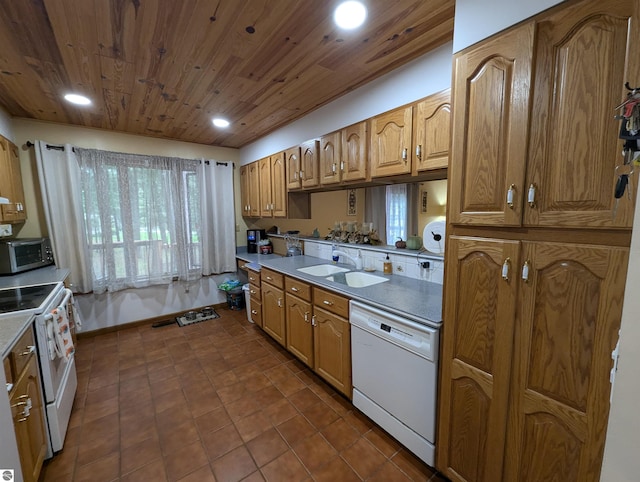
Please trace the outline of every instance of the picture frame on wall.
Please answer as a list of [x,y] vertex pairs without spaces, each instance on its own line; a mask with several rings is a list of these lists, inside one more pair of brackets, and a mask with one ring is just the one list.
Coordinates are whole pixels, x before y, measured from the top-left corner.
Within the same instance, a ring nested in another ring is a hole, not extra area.
[[349,189],[348,191],[347,208],[347,215],[350,216],[356,216],[357,214],[356,189]]

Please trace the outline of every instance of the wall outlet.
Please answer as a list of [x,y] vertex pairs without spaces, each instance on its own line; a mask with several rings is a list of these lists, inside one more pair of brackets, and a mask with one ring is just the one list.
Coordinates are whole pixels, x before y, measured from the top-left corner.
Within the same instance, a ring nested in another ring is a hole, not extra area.
[[0,225],[0,237],[7,236],[11,236],[12,234],[12,225],[8,224],[2,224],[4,225]]

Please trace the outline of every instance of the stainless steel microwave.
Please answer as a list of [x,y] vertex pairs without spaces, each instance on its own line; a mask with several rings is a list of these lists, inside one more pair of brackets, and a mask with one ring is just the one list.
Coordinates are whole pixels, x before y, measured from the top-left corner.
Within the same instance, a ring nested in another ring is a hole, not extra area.
[[0,275],[13,274],[53,264],[54,262],[52,250],[49,238],[27,238],[23,239],[0,240]]

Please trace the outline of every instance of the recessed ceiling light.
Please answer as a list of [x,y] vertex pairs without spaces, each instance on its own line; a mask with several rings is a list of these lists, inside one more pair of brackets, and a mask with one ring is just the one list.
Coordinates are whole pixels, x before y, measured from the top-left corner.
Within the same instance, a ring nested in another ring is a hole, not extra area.
[[367,9],[362,2],[353,0],[349,0],[338,5],[334,12],[334,21],[340,28],[349,30],[360,27],[365,21],[367,14]]
[[229,126],[230,125],[229,121],[226,120],[221,118],[214,118],[212,121],[215,126],[218,127],[224,128]]
[[67,94],[63,97],[69,102],[79,105],[87,105],[91,104],[91,100],[88,98],[84,96],[76,94]]

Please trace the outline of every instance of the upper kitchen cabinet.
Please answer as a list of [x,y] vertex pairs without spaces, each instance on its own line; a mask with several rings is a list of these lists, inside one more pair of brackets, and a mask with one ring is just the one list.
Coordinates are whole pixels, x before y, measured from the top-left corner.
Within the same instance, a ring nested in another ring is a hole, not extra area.
[[368,169],[368,128],[367,121],[363,121],[327,135],[321,137],[319,154],[320,168],[320,184],[324,186],[328,185],[343,184],[359,181],[366,181]]
[[284,151],[286,169],[287,183],[287,189],[292,190],[301,189],[302,185],[300,175],[301,167],[300,146],[296,146]]
[[443,91],[428,97],[414,106],[413,130],[414,134],[413,143],[414,147],[413,151],[414,157],[413,161],[412,174],[417,175],[425,171],[437,169],[447,169],[449,161],[450,129],[451,115],[451,100],[450,89]]
[[260,217],[260,197],[259,162],[257,161],[252,163],[244,165],[240,167],[241,196],[242,210],[243,217]]
[[313,188],[319,186],[319,142],[316,138],[305,142],[300,145],[301,165],[301,170],[299,176],[301,180],[301,188]]
[[538,23],[528,162],[526,183],[518,194],[525,202],[524,225],[579,227],[627,228],[632,226],[635,198],[631,200],[624,196],[620,201],[614,218],[613,212],[615,201],[613,194],[617,178],[616,167],[623,165],[622,148],[624,142],[618,139],[620,122],[613,119],[614,109],[626,96],[625,81],[635,87],[640,85],[640,57],[637,53],[640,37],[637,21],[637,3],[623,0],[576,2]]
[[11,204],[4,204],[0,205],[0,222],[9,223],[20,223],[26,221],[26,212],[24,206],[24,194],[18,149],[15,145],[5,138],[0,135],[0,173],[0,196],[8,199]]
[[343,128],[341,132],[341,153],[340,170],[341,180],[344,182],[367,180],[369,161],[368,156],[369,138],[368,121],[362,121],[362,122]]
[[383,113],[371,119],[371,156],[370,163],[371,177],[383,177],[411,173],[411,158],[410,154],[412,138],[412,107],[408,106]]
[[450,191],[448,198],[448,210],[450,223],[515,226],[521,224],[522,194],[525,175],[527,136],[535,23],[529,22],[454,56],[453,107],[451,162],[449,167]]
[[322,136],[319,141],[319,161],[320,183],[322,185],[338,184],[341,179],[340,173],[341,151],[341,132],[338,131]]
[[260,199],[260,217],[287,217],[287,197],[285,173],[284,153],[281,152],[258,161],[259,169]]
[[640,40],[634,12],[638,9],[637,3],[622,0],[576,2],[556,9],[539,20],[525,24],[460,53],[454,58],[453,111],[449,209],[450,223],[471,225],[538,226],[573,228],[629,228],[632,223],[634,202],[625,197],[621,199],[615,216],[614,188],[624,160],[621,154],[623,143],[618,138],[620,123],[613,119],[614,109],[626,96],[625,81],[636,87],[640,82],[640,58],[634,51]]

